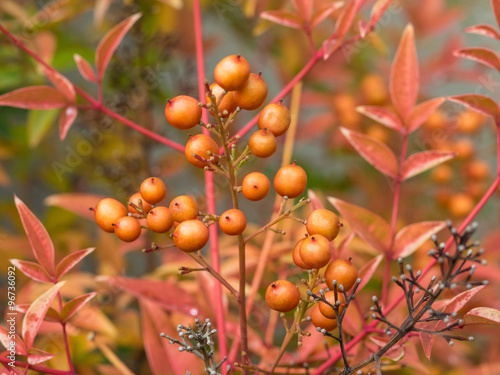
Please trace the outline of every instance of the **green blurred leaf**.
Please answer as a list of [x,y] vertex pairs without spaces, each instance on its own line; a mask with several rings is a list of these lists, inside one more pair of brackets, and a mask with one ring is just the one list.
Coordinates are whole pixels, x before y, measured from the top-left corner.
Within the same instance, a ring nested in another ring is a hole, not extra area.
[[30,110],[27,121],[27,131],[28,143],[31,148],[37,147],[55,121],[60,110],[58,108],[53,110]]

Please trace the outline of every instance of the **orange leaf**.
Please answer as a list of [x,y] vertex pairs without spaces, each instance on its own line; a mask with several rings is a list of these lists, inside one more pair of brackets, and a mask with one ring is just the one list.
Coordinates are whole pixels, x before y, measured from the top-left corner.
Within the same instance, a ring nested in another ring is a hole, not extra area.
[[498,31],[496,29],[489,25],[477,25],[466,28],[464,31],[468,33],[471,33],[480,35],[500,40],[500,35]]
[[324,60],[328,59],[331,54],[341,46],[344,40],[346,35],[354,20],[355,15],[361,6],[364,1],[356,0],[350,0],[345,7],[338,18],[335,28],[334,34],[328,40],[324,41],[323,45],[324,51]]
[[500,59],[498,55],[490,49],[484,48],[467,48],[465,49],[458,50],[454,52],[454,56],[465,58],[476,61],[482,64],[495,69],[500,72]]
[[470,310],[464,317],[464,325],[477,324],[486,324],[491,325],[500,326],[500,311],[492,308],[486,307],[480,307]]
[[449,100],[459,103],[476,111],[488,116],[493,117],[496,121],[499,116],[499,110],[498,106],[496,102],[490,98],[482,95],[474,94],[467,94],[461,95],[448,97]]
[[321,9],[315,12],[312,18],[311,23],[311,28],[313,29],[318,26],[321,22],[331,15],[334,12],[338,9],[342,7],[343,3],[342,1],[339,1],[332,4],[328,4]]
[[[13,341],[11,337],[11,333],[8,328],[4,327],[5,326],[0,326],[0,342],[4,347],[4,348],[8,350],[12,344],[9,344]],[[21,338],[15,333],[14,332],[15,340],[14,338],[15,344],[15,348],[16,354],[22,355],[26,355],[27,351],[26,345],[25,344]]]
[[37,109],[41,110],[56,109],[64,107],[68,105],[68,102],[65,96],[59,91],[53,87],[49,86],[32,86],[15,90],[0,96],[0,106],[7,106],[28,109]]
[[37,263],[26,261],[15,259],[11,259],[10,262],[24,274],[28,277],[36,281],[48,283],[52,282],[51,278],[43,268]]
[[67,99],[70,103],[74,103],[76,95],[74,88],[70,81],[59,73],[51,69],[44,68],[43,71],[45,75],[51,82]]
[[74,213],[89,220],[94,221],[94,212],[88,209],[94,207],[98,204],[97,203],[105,196],[96,195],[92,194],[72,193],[65,194],[56,194],[49,196],[44,200],[44,204],[50,206],[54,206],[59,207]]
[[429,117],[433,113],[434,113],[445,100],[445,98],[437,98],[425,101],[414,107],[408,120],[408,131],[412,132],[418,129]]
[[491,1],[491,5],[494,12],[495,17],[497,22],[497,24],[500,28],[500,2],[497,0],[489,0]]
[[61,111],[59,118],[59,130],[60,140],[64,140],[71,126],[75,120],[77,116],[78,112],[76,106],[68,106]]
[[378,267],[384,256],[385,255],[381,254],[371,260],[367,263],[360,269],[358,273],[358,277],[361,278],[361,282],[359,286],[358,285],[357,293],[368,283]]
[[96,292],[92,292],[81,296],[76,297],[65,304],[61,313],[61,319],[65,322],[67,321],[75,314],[88,302],[98,294]]
[[446,222],[436,221],[428,221],[408,225],[401,229],[396,235],[393,250],[394,254],[394,258],[404,258],[412,254],[416,250],[428,239],[434,234],[439,232],[446,226]]
[[360,113],[387,127],[398,131],[402,131],[403,127],[399,118],[393,111],[387,108],[382,107],[378,106],[359,106],[355,109]]
[[312,190],[309,190],[307,191],[308,197],[311,201],[310,204],[311,210],[321,209],[325,207],[324,206],[317,196]]
[[278,10],[274,10],[272,11],[265,11],[260,13],[260,18],[270,21],[274,23],[289,27],[296,29],[301,29],[303,26],[294,13],[288,11]]
[[303,19],[307,21],[310,21],[312,16],[313,4],[313,0],[292,0],[292,3],[297,12],[298,15]]
[[364,28],[362,28],[362,37],[364,37],[369,29],[375,26],[378,22],[382,16],[387,10],[393,1],[394,0],[379,0],[373,5],[372,9],[370,19]]
[[451,159],[457,155],[453,152],[433,150],[429,151],[424,151],[416,153],[412,155],[407,159],[405,161],[402,166],[401,173],[402,180],[406,180]]
[[66,274],[68,272],[85,257],[89,254],[94,251],[95,248],[86,248],[88,249],[81,250],[71,253],[63,258],[59,263],[56,269],[56,277],[59,278]]
[[28,362],[30,365],[34,365],[45,362],[55,357],[55,354],[52,354],[44,351],[40,349],[32,348],[31,347],[28,351]]
[[97,83],[98,81],[97,77],[94,70],[88,61],[84,59],[84,58],[77,54],[74,54],[74,59],[78,68],[79,71],[83,78],[90,82]]

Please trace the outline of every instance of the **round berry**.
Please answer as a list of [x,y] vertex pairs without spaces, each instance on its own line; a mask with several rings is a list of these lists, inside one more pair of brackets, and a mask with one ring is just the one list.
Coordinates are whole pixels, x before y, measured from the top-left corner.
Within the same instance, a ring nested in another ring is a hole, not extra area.
[[204,168],[207,164],[192,155],[197,155],[207,160],[213,157],[215,158],[214,163],[218,160],[219,148],[217,144],[210,136],[202,134],[197,134],[199,135],[192,136],[186,145],[185,150],[185,155],[188,161],[193,165],[200,168]]
[[305,171],[299,166],[294,163],[293,164],[284,166],[279,169],[274,179],[274,187],[277,193],[281,196],[286,196],[289,198],[295,198],[301,195],[304,191],[306,187],[307,183],[307,176]]
[[193,128],[195,126],[200,123],[202,113],[202,109],[195,98],[189,96],[181,95],[169,100],[168,99],[165,109],[165,116],[167,120],[173,127],[184,130]]
[[460,114],[457,120],[457,131],[468,134],[472,134],[478,131],[482,124],[484,120],[483,115],[475,111],[471,110],[467,110]]
[[142,183],[140,187],[140,193],[144,200],[150,204],[154,204],[158,203],[164,199],[166,195],[166,187],[164,183],[160,178],[155,177],[146,178]]
[[306,228],[307,232],[311,235],[320,234],[326,237],[330,242],[337,237],[340,227],[340,222],[338,216],[334,213],[326,209],[316,209],[311,212],[308,216],[306,222]]
[[300,256],[300,248],[305,239],[304,237],[303,239],[299,240],[295,245],[292,252],[292,259],[296,266],[303,269],[310,269],[310,267],[306,265]]
[[[237,105],[234,99],[233,92],[230,91],[225,94],[220,102],[217,103],[218,110],[221,117],[228,117],[231,113],[235,111],[237,107]],[[218,101],[218,98],[223,94],[224,90],[217,83],[213,83],[210,87],[212,93]],[[212,102],[211,101],[207,94],[207,104]]]
[[264,107],[259,116],[258,121],[258,125],[259,129],[266,129],[272,133],[277,137],[283,135],[288,129],[290,125],[291,121],[291,117],[290,112],[286,106],[280,102],[278,103],[271,103]]
[[247,222],[246,218],[243,212],[238,209],[231,209],[226,211],[220,216],[219,221],[219,225],[223,233],[230,235],[238,235],[242,233],[246,228]]
[[113,225],[118,219],[122,217],[127,216],[127,210],[123,204],[116,200],[111,198],[103,198],[97,205],[94,211],[94,217],[96,222],[101,229],[109,233],[113,233],[114,229]]
[[242,182],[242,192],[246,199],[253,201],[258,201],[266,197],[270,189],[270,182],[268,178],[263,174],[259,172],[252,172],[245,176]]
[[247,60],[241,56],[237,55],[231,55],[222,59],[216,66],[214,70],[214,78],[218,85],[227,91],[232,91],[241,88],[249,78],[250,74],[250,66]]
[[197,219],[199,211],[198,205],[195,200],[191,197],[186,195],[182,195],[177,197],[172,200],[169,206],[170,213],[172,216],[173,220],[179,223],[188,220],[192,220]]
[[271,132],[265,129],[255,131],[249,139],[249,146],[251,153],[260,158],[265,158],[269,157],[274,154],[277,148],[277,144],[276,137]]
[[456,193],[450,196],[449,195],[448,208],[451,214],[457,217],[461,217],[466,215],[470,213],[474,207],[474,199],[469,195],[465,193]]
[[300,295],[299,291],[296,286],[292,283],[286,280],[277,280],[270,285],[267,289],[265,295],[265,299],[269,307],[274,310],[281,312],[287,312],[291,311],[296,308],[300,300]]
[[327,268],[325,272],[324,277],[329,288],[332,289],[334,288],[333,284],[333,280],[337,280],[337,286],[342,285],[345,291],[349,291],[354,285],[358,277],[358,271],[356,267],[352,263],[350,258],[347,260],[341,259],[339,258],[330,263]]
[[[319,305],[318,303],[321,314],[327,318],[336,319],[336,315],[334,309],[330,306],[324,302],[319,301]],[[332,289],[324,294],[325,299],[329,304],[334,305],[336,304],[335,293]],[[345,303],[345,299],[342,293],[338,292],[337,295],[338,299],[341,303],[338,311],[340,315],[344,309]]]
[[250,76],[243,86],[234,92],[234,98],[237,105],[242,109],[249,110],[253,110],[257,109],[262,106],[266,99],[268,92],[268,88],[266,83],[264,79],[258,74],[251,73]]
[[140,236],[141,232],[141,225],[137,219],[129,216],[125,216],[118,219],[114,225],[114,231],[119,239],[125,242],[132,242],[136,240]]
[[144,199],[139,192],[138,192],[134,194],[129,198],[127,208],[130,213],[141,214],[134,206],[136,206],[140,208],[142,207],[143,213],[146,214],[151,210],[152,206],[152,205],[145,200]]
[[315,327],[322,329],[324,329],[327,331],[331,331],[337,328],[337,323],[336,319],[331,319],[326,317],[320,312],[319,305],[317,304],[312,307],[310,314],[311,321]]
[[173,239],[176,247],[183,251],[188,253],[197,251],[202,249],[207,243],[209,239],[209,231],[207,227],[204,223],[199,220],[187,220],[180,223],[176,228],[173,234]]
[[299,249],[299,253],[300,257],[308,269],[319,269],[327,265],[331,258],[331,251],[330,244],[327,238],[321,235],[317,234],[305,238],[301,245]]
[[174,220],[168,208],[163,206],[157,206],[148,213],[147,218],[147,224],[149,229],[154,232],[159,233],[164,233],[169,231],[174,224]]

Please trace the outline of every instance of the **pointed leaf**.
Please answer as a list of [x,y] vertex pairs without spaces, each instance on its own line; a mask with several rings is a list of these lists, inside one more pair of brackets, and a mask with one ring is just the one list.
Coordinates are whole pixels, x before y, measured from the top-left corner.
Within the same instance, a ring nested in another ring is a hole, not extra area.
[[395,155],[389,147],[376,139],[364,134],[343,128],[340,128],[341,131],[351,144],[365,160],[382,173],[392,178],[396,178],[398,171],[398,162]]
[[30,365],[34,365],[45,362],[55,357],[55,354],[52,354],[44,351],[40,349],[32,348],[31,347],[28,351],[28,362]]
[[493,11],[497,22],[497,24],[500,28],[500,2],[497,0],[490,0]]
[[381,254],[371,260],[367,263],[361,268],[360,269],[358,273],[358,277],[361,278],[361,282],[359,286],[358,285],[357,293],[368,283],[378,267],[384,256],[385,255]]
[[324,206],[317,196],[312,190],[308,190],[308,197],[311,201],[310,204],[311,210],[315,210],[324,208]]
[[96,195],[92,194],[72,193],[65,194],[55,194],[45,198],[44,203],[46,205],[59,207],[74,213],[89,220],[94,221],[94,212],[88,209],[94,207],[98,204],[97,203],[105,196]]
[[313,29],[317,27],[317,26],[334,12],[339,9],[344,5],[344,2],[340,1],[338,1],[332,4],[327,4],[324,8],[317,11],[314,14],[311,21],[311,28]]
[[51,82],[66,98],[70,103],[74,103],[75,101],[76,94],[73,86],[69,80],[56,71],[51,69],[44,68],[43,71],[45,75]]
[[380,252],[385,253],[389,251],[391,239],[390,238],[390,226],[385,220],[376,214],[366,209],[332,197],[328,197],[329,202],[338,210],[343,218],[347,220],[353,231],[357,234],[368,244]]
[[99,83],[95,72],[89,62],[79,55],[75,53],[74,58],[75,62],[82,77],[88,81],[95,83]]
[[[385,352],[381,358],[387,358],[391,360],[396,362],[400,360],[404,357],[405,353],[405,350],[402,344],[394,344],[386,353]],[[386,337],[377,337],[371,336],[370,339],[373,342],[381,348],[385,346],[390,340],[390,338]]]
[[44,110],[61,108],[67,106],[68,102],[65,96],[58,90],[50,86],[32,86],[15,90],[0,96],[0,106],[7,106],[28,109],[39,109]]
[[432,235],[437,233],[446,227],[446,223],[441,221],[428,221],[408,225],[400,230],[395,237],[394,247],[393,245],[394,258],[404,258],[410,255],[429,239]]
[[344,252],[347,248],[354,237],[355,233],[353,232],[352,232],[344,238],[338,245],[334,250],[334,258],[338,258],[341,257]]
[[500,326],[500,311],[492,308],[486,307],[480,307],[470,310],[464,317],[464,325],[477,324],[486,324],[491,325]]
[[61,318],[65,323],[84,306],[88,302],[99,293],[93,292],[92,293],[86,294],[75,298],[66,303],[63,308],[61,315]]
[[36,281],[48,283],[52,282],[51,278],[43,268],[37,263],[26,261],[15,259],[11,259],[10,262],[24,274],[28,277]]
[[68,272],[85,257],[89,254],[93,252],[96,248],[89,248],[77,251],[66,256],[61,260],[57,266],[56,271],[56,276],[58,279],[64,275]]
[[[434,341],[436,337],[434,335],[424,332],[420,332],[419,336],[423,349],[424,353],[430,362],[430,360],[431,354]],[[421,327],[423,329],[429,330],[433,330],[434,329],[434,325],[430,324],[426,324]]]
[[461,293],[453,298],[446,306],[442,312],[449,313],[458,312],[461,308],[465,306],[476,294],[484,288],[484,286],[479,286]]
[[63,286],[65,282],[60,282],[52,287],[40,296],[32,303],[25,316],[22,323],[22,337],[28,348],[33,348],[34,340],[37,334],[41,324],[50,305],[62,286]]
[[59,312],[54,309],[51,307],[50,306],[45,315],[44,319],[45,321],[54,322],[61,322],[61,318]]
[[476,111],[488,116],[492,117],[496,120],[499,116],[499,109],[497,103],[490,98],[482,95],[474,94],[467,94],[465,95],[461,95],[448,97],[449,100],[459,103]]
[[399,131],[403,130],[403,126],[398,116],[390,109],[378,106],[358,106],[356,109],[358,112],[391,129]]
[[102,80],[103,77],[108,64],[114,52],[128,31],[141,16],[141,14],[137,13],[126,19],[117,25],[106,34],[100,42],[96,50],[96,65],[99,79]]
[[59,118],[59,130],[60,140],[64,140],[71,126],[74,122],[76,118],[78,113],[77,108],[76,106],[68,106],[61,111]]
[[477,25],[469,27],[465,29],[465,32],[470,33],[476,34],[500,40],[500,35],[498,31],[493,27],[489,25],[483,24],[485,25]]
[[476,61],[485,65],[493,68],[500,72],[500,59],[498,55],[490,49],[484,48],[468,48],[462,49],[454,52],[454,56],[465,58]]
[[412,155],[407,159],[405,161],[402,166],[401,173],[402,180],[406,180],[436,166],[453,158],[457,155],[455,154],[457,153],[445,151],[432,150],[428,151],[424,151],[416,153]]
[[390,93],[392,102],[398,113],[405,123],[408,119],[412,111],[417,99],[419,86],[419,73],[418,60],[415,46],[413,25],[409,24],[406,28],[401,39],[398,49],[391,68],[390,85]]
[[42,224],[23,202],[16,196],[14,196],[17,209],[21,218],[21,220],[27,236],[29,240],[34,254],[39,263],[51,277],[53,276],[55,271],[54,262],[54,246],[46,230]]
[[379,0],[373,5],[372,9],[370,19],[364,29],[367,30],[370,28],[374,27],[378,22],[382,16],[387,10],[393,1],[394,0]]
[[260,18],[270,21],[274,23],[289,27],[296,29],[300,29],[304,26],[298,19],[294,13],[288,11],[278,10],[271,11],[265,11],[260,13]]
[[8,328],[4,327],[5,326],[0,326],[0,342],[5,349],[8,350],[11,342],[15,340],[15,348],[16,354],[22,355],[26,355],[27,351],[26,345],[17,333],[14,333],[15,338],[12,341],[11,335],[11,333]]
[[312,16],[313,4],[313,0],[292,0],[292,3],[297,12],[298,15],[303,19],[307,21],[310,21]]
[[331,54],[340,47],[345,38],[346,35],[354,20],[354,18],[363,1],[357,0],[348,0],[347,4],[341,13],[338,18],[335,26],[335,30],[332,36],[327,40],[323,43],[324,53],[324,60],[328,59]]
[[440,97],[438,98],[432,99],[421,103],[415,107],[414,107],[412,112],[408,120],[408,131],[412,132],[418,129],[439,107],[446,99]]

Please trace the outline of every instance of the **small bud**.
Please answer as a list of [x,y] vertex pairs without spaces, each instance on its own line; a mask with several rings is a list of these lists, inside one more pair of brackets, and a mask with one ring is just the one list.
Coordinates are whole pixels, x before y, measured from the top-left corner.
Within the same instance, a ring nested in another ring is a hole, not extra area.
[[481,264],[482,266],[486,266],[487,264],[487,260],[483,260],[485,259],[481,260]]
[[459,252],[463,252],[465,250],[465,246],[463,245],[459,245],[457,248],[457,249]]
[[481,255],[485,252],[484,248],[482,248],[478,250],[478,254]]
[[391,336],[392,334],[391,330],[389,328],[386,332],[387,337],[388,336]]
[[446,243],[442,242],[439,244],[439,248],[442,249],[444,249],[446,245],[444,244]]
[[436,254],[436,250],[432,249],[430,250],[429,250],[427,254],[430,256],[432,256]]
[[439,286],[440,289],[443,289],[447,286],[443,283],[440,283]]
[[436,276],[432,276],[431,280],[433,283],[436,279]]
[[437,237],[434,233],[431,237],[431,240],[435,242],[436,240],[437,242]]
[[420,288],[417,287],[415,290],[415,293],[418,293],[416,294],[420,293]]
[[372,295],[372,300],[374,303],[378,301],[377,297],[374,295],[373,297]]
[[437,258],[438,263],[443,264],[444,261],[443,257],[438,257],[438,260]]
[[370,309],[372,311],[376,311],[376,308],[373,306],[371,306]]
[[457,316],[457,312],[452,312],[451,315],[451,317],[456,317]]
[[393,276],[392,279],[393,282],[396,282],[397,280],[397,278]]
[[411,271],[412,270],[412,266],[410,264],[406,264],[406,269],[407,271]]
[[466,286],[466,289],[471,289],[472,287],[472,286],[469,282]]
[[344,290],[344,286],[341,284],[339,284],[338,287],[339,290],[343,292]]
[[488,285],[489,283],[489,281],[487,280],[483,280],[482,283],[484,285]]
[[398,263],[400,264],[403,263],[403,258],[399,257],[398,259]]
[[400,279],[404,281],[405,279],[406,281],[406,275],[402,274],[400,275]]
[[468,339],[468,341],[472,342],[473,340],[474,342],[474,337],[473,336],[469,336]]
[[417,270],[416,276],[417,278],[421,276],[422,272],[419,270],[418,272]]
[[454,344],[454,343],[451,339],[449,342],[450,347],[451,346],[455,345]]
[[378,316],[374,313],[371,314],[372,319],[374,319]]
[[452,289],[456,288],[457,284],[456,283],[452,283],[450,286],[450,289]]
[[473,253],[472,249],[469,249],[466,255],[468,257],[472,256],[472,252]]

